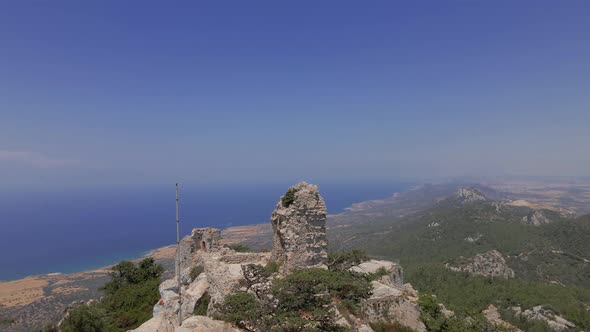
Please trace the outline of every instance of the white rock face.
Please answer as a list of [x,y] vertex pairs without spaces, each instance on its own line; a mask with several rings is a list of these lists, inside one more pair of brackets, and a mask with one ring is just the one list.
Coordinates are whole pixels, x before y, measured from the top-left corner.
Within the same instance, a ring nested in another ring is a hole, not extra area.
[[[175,280],[170,279],[163,282],[160,286],[160,299],[153,309],[153,316],[156,317],[162,315],[174,320],[178,312],[179,303],[178,302],[178,295]],[[197,302],[207,290],[209,286],[206,274],[200,274],[191,284],[182,288],[182,318],[183,320],[191,316]]]
[[181,327],[174,321],[165,318],[165,316],[158,316],[149,320],[133,331],[138,332],[238,332],[243,330],[234,327],[230,324],[222,321],[214,320],[205,316],[192,316],[183,321]]
[[402,288],[397,287],[376,281],[372,281],[373,291],[373,295],[361,303],[362,316],[368,321],[373,322],[384,320],[395,321],[400,324],[420,332],[426,331],[426,328],[420,318],[420,310],[418,304],[417,292],[408,284]]
[[522,311],[520,307],[513,307],[512,309],[516,316],[522,316],[530,320],[542,320],[546,322],[549,326],[549,327],[555,331],[561,331],[574,328],[577,326],[573,323],[568,321],[562,317],[556,314],[551,310],[542,308],[544,306],[538,306]]
[[480,201],[486,201],[487,199],[479,190],[471,188],[460,188],[457,193],[456,195],[458,199],[462,201],[464,203],[470,203]]
[[455,272],[466,272],[475,275],[479,275],[491,277],[508,278],[514,278],[515,275],[513,270],[507,265],[505,260],[501,253],[496,250],[492,250],[485,253],[479,254],[469,259],[464,263],[458,266],[452,266],[447,263],[446,267]]
[[358,265],[351,267],[350,271],[367,274],[373,274],[378,272],[382,269],[387,270],[387,274],[381,277],[378,281],[384,284],[389,285],[393,285],[399,287],[403,287],[403,270],[399,265],[394,263],[390,261],[376,260],[369,260]]
[[534,226],[538,226],[546,224],[553,222],[547,218],[543,213],[542,211],[536,210],[532,215],[523,217],[522,220],[523,222]]
[[204,269],[203,275],[206,275],[209,286],[208,293],[211,297],[211,301],[209,314],[213,305],[217,303],[222,303],[226,296],[231,293],[238,291],[241,283],[245,281],[242,271],[242,264],[254,264],[267,265],[271,253],[237,253],[229,249],[224,249],[213,252],[205,252],[199,251],[196,255],[196,260]]
[[577,325],[556,314],[549,309],[544,309],[541,305],[532,308],[524,311],[519,307],[512,307],[512,310],[516,316],[521,316],[527,319],[536,319],[541,320],[546,322],[552,330],[557,331],[561,331],[575,328]]
[[158,315],[160,316],[154,317],[144,323],[139,327],[132,331],[139,332],[175,332],[175,324],[167,317],[163,315]]
[[281,198],[271,216],[271,222],[274,238],[272,256],[272,260],[280,264],[282,273],[287,273],[296,269],[314,267],[325,267],[327,256],[326,221],[327,210],[324,201],[320,195],[316,186],[301,182],[289,189],[286,195]]

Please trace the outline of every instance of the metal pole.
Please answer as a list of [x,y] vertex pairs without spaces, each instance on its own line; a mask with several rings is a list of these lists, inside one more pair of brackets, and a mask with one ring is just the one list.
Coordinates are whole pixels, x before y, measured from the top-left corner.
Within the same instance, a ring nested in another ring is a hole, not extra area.
[[181,307],[182,305],[181,290],[181,275],[180,252],[180,246],[179,223],[179,190],[178,183],[176,183],[176,227],[177,249],[177,269],[178,273],[177,277],[179,302],[178,319],[178,323],[180,327],[182,323]]

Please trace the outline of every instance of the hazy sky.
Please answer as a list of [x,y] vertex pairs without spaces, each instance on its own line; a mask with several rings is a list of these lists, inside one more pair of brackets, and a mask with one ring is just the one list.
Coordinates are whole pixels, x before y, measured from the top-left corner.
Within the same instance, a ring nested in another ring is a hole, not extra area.
[[71,1],[4,1],[0,3],[0,184],[5,188],[19,184],[44,187],[79,185],[191,182],[267,182],[306,179],[359,180],[489,174],[590,175],[590,1],[276,1]]

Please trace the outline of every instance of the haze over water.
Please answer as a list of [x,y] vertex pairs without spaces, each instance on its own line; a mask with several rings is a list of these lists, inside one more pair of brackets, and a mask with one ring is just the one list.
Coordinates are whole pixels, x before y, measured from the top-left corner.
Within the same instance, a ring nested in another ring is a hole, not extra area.
[[[0,280],[12,280],[30,275],[57,272],[67,273],[105,266],[124,259],[137,258],[148,250],[175,243],[174,183],[169,186],[155,186],[120,189],[80,190],[62,191],[58,193],[39,192],[35,193],[0,193],[0,220],[3,226],[0,235]],[[268,185],[181,186],[181,235],[187,235],[193,227],[226,227],[267,222],[274,207],[279,198],[290,184]],[[385,182],[378,184],[319,184],[320,190],[326,201],[329,213],[333,214],[341,212],[355,202],[386,197],[409,188],[411,184]]]

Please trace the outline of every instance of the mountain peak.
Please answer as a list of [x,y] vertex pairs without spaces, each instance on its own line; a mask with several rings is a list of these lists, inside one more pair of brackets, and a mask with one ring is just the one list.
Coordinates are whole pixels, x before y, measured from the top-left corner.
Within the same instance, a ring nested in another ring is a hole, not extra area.
[[461,188],[456,192],[456,197],[464,203],[468,203],[480,201],[486,201],[487,199],[478,189],[472,188]]

